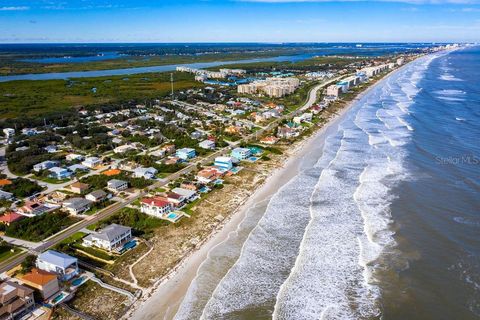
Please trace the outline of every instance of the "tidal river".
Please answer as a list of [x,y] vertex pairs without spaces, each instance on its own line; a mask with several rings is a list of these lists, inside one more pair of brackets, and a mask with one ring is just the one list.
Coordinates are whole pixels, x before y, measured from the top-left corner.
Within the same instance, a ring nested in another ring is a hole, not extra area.
[[311,149],[297,174],[266,202],[253,207],[241,225],[236,236],[214,248],[200,269],[177,313],[176,319],[432,319],[480,319],[480,85],[478,78],[480,71],[480,50],[477,46],[464,49],[422,57],[379,83],[352,106],[336,128],[325,137],[323,147]]

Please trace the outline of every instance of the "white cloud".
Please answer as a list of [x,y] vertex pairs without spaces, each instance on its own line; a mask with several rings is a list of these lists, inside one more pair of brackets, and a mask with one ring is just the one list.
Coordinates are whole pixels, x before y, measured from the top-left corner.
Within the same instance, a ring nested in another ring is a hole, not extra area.
[[27,6],[3,6],[5,7],[0,7],[0,11],[23,11],[28,10],[31,8]]

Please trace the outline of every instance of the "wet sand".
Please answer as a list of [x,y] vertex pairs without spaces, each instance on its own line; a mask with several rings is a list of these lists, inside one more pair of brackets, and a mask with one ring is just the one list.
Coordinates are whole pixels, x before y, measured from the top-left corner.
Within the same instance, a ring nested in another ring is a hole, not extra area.
[[[262,186],[250,197],[215,231],[197,249],[183,259],[181,263],[166,276],[158,281],[132,308],[124,318],[139,320],[166,320],[173,319],[192,281],[196,276],[200,266],[206,259],[210,251],[216,246],[227,240],[230,234],[235,233],[237,228],[245,217],[249,209],[260,203],[268,201],[283,185],[296,176],[306,162],[316,161],[326,139],[331,132],[335,132],[339,124],[345,116],[347,112],[359,99],[377,84],[372,84],[349,103],[311,136],[297,144],[287,157],[282,167],[273,171]],[[314,152],[317,156],[311,159],[307,156]]]

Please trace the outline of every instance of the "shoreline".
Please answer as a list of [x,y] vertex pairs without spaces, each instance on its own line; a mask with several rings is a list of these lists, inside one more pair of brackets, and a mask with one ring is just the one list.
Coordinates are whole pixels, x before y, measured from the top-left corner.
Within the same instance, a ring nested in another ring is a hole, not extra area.
[[351,108],[365,95],[378,84],[403,68],[402,66],[382,77],[357,94],[354,98],[329,118],[321,127],[316,129],[311,135],[296,143],[293,150],[283,159],[281,167],[275,169],[270,172],[265,180],[252,195],[245,199],[224,221],[193,249],[181,259],[179,263],[164,276],[158,280],[149,288],[145,292],[144,296],[135,302],[130,309],[122,318],[127,319],[173,319],[190,285],[195,278],[202,264],[208,257],[210,251],[228,239],[230,234],[235,233],[241,223],[245,218],[249,209],[260,203],[267,201],[286,183],[300,172],[300,166],[308,154],[312,152],[312,148],[318,148],[322,149],[326,139],[331,131],[335,130]]

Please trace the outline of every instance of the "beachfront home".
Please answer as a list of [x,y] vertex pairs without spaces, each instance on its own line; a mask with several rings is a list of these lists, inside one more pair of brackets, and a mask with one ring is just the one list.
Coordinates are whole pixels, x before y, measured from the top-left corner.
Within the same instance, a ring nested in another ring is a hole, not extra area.
[[87,167],[92,169],[96,167],[102,163],[101,159],[97,157],[88,157],[82,162],[82,166],[83,165]]
[[167,192],[166,199],[167,201],[172,204],[172,206],[177,208],[183,206],[186,202],[186,198],[183,196],[174,192],[169,192],[168,194]]
[[158,173],[158,170],[152,167],[147,168],[139,167],[134,170],[134,177],[139,178],[150,179],[154,179],[156,174]]
[[67,281],[78,275],[79,271],[78,266],[78,259],[70,256],[69,255],[52,250],[48,250],[38,256],[36,263],[37,268],[46,271],[55,273],[63,281]]
[[278,142],[279,139],[273,136],[267,136],[269,137],[265,137],[260,140],[261,143],[265,144],[272,145]]
[[215,166],[223,170],[230,170],[233,166],[233,161],[231,157],[228,157],[222,156],[220,157],[216,157],[215,159],[214,166]]
[[127,189],[128,187],[128,182],[126,181],[116,179],[112,179],[107,182],[107,189],[113,192],[119,192]]
[[101,190],[96,190],[86,195],[85,198],[86,199],[95,203],[104,201],[107,197],[108,196],[106,192],[100,189]]
[[55,295],[60,289],[59,284],[56,273],[49,272],[35,268],[32,269],[32,270],[24,275],[19,277],[19,279],[23,284],[36,290],[40,293],[43,300],[47,300]]
[[47,170],[54,167],[58,165],[59,163],[58,161],[54,161],[46,160],[48,161],[44,161],[33,166],[33,170],[36,172],[41,172],[39,171]]
[[63,207],[71,214],[76,215],[81,214],[87,211],[91,208],[92,202],[84,198],[76,197],[75,198],[71,198],[64,201],[63,203]]
[[0,284],[0,319],[16,319],[23,313],[27,310],[33,307],[35,303],[33,294],[33,290],[27,287],[11,281],[5,281]]
[[184,148],[177,150],[175,156],[183,160],[187,160],[195,157],[196,156],[196,152],[195,149],[191,148]]
[[132,239],[132,228],[116,224],[112,224],[96,232],[92,233],[87,236],[83,239],[83,245],[89,247],[93,246],[109,251],[118,251],[123,248],[123,245]]
[[175,188],[171,190],[173,193],[178,194],[184,197],[186,201],[188,201],[190,202],[195,200],[198,196],[197,192],[196,192],[192,190],[181,188]]
[[209,167],[211,168],[206,168],[199,171],[196,176],[198,182],[207,184],[221,177],[222,176],[222,172],[218,169],[214,167]]
[[199,143],[199,147],[200,147],[204,149],[214,150],[215,148],[215,142],[211,140],[205,140]]
[[233,149],[231,153],[231,156],[239,160],[244,160],[248,158],[252,155],[251,150],[247,148],[242,148],[238,147],[238,148]]
[[172,211],[172,207],[169,202],[158,197],[153,197],[151,198],[143,198],[141,201],[141,212],[153,216],[160,218]]

